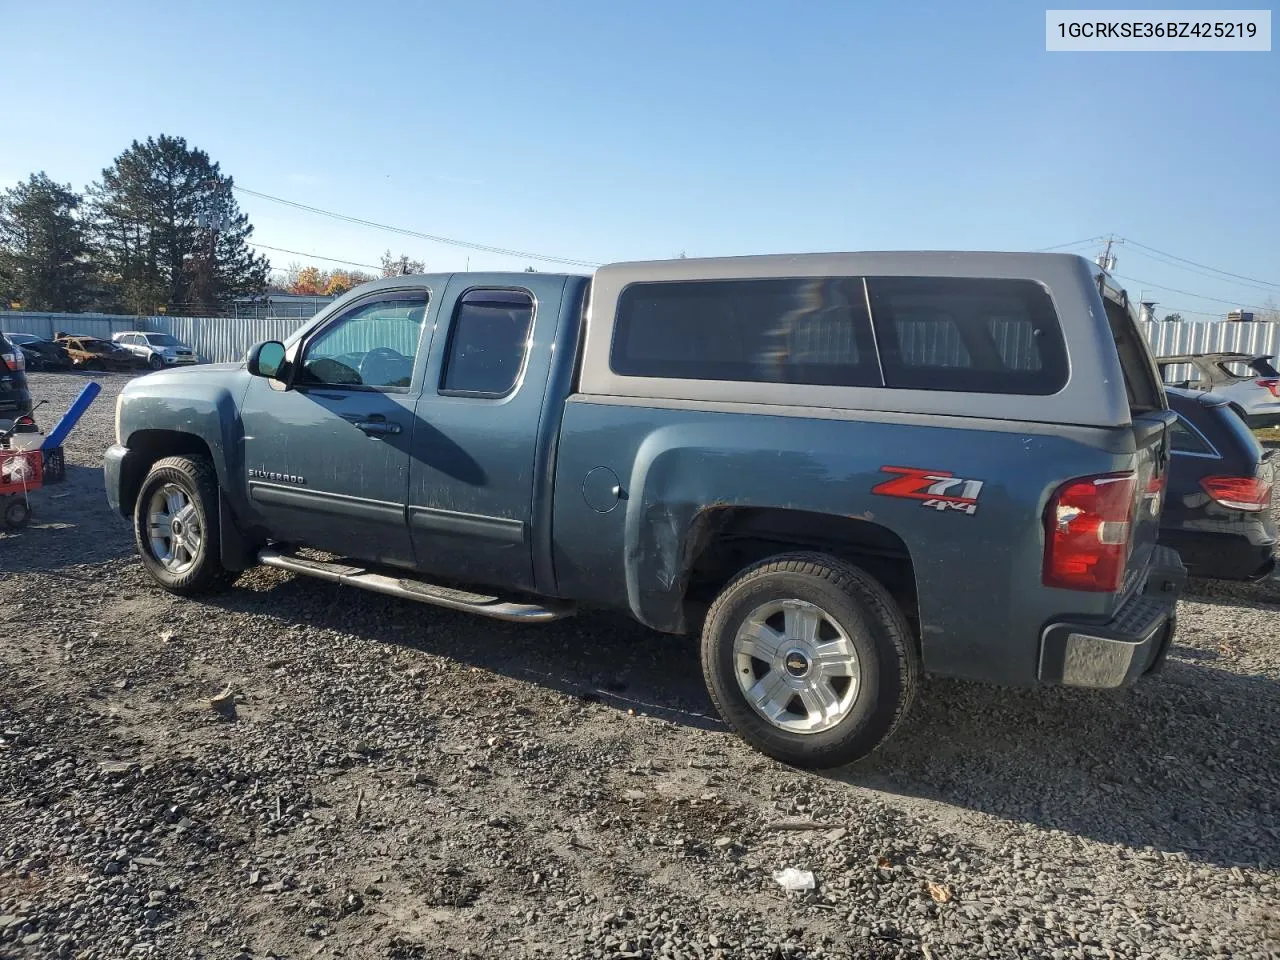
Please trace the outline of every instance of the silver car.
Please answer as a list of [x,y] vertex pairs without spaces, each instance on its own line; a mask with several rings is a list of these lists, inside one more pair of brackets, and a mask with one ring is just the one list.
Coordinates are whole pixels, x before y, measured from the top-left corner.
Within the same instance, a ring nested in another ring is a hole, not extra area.
[[1214,353],[1175,355],[1156,358],[1166,386],[1209,392],[1224,397],[1251,428],[1280,425],[1280,373],[1269,356],[1242,353],[1220,352]]
[[112,335],[112,340],[137,358],[141,364],[155,370],[176,366],[194,364],[198,362],[198,358],[192,349],[169,334],[163,333],[136,331],[128,331]]

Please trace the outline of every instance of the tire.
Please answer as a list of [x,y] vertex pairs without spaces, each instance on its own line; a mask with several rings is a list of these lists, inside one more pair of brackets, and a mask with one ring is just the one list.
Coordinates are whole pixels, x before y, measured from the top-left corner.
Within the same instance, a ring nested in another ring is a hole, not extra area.
[[84,365],[84,369],[93,372],[105,372],[105,365],[100,361],[92,360],[86,362]]
[[24,497],[20,496],[11,496],[3,506],[3,514],[4,526],[10,530],[19,530],[24,528],[28,525],[31,515],[31,510]]
[[[229,586],[239,574],[225,570],[221,562],[218,502],[218,481],[212,464],[204,457],[175,456],[162,459],[153,464],[142,484],[135,504],[133,521],[136,547],[145,569],[160,586],[172,593],[189,596],[215,592]],[[152,517],[158,520],[156,537],[151,531]]]
[[[816,553],[793,553],[772,557],[744,570],[722,590],[708,612],[702,635],[702,666],[709,693],[721,716],[756,750],[796,767],[823,769],[840,766],[867,756],[892,734],[909,709],[917,690],[920,667],[911,631],[902,612],[885,588],[865,571],[833,557]],[[781,654],[768,659],[754,656],[770,649]],[[759,709],[751,701],[772,690]],[[805,640],[806,626],[818,622]],[[803,675],[796,675],[803,662],[808,664]],[[745,629],[752,618],[758,628]]]
[[151,354],[147,362],[147,366],[153,371],[162,369],[164,365],[163,361],[157,354]]

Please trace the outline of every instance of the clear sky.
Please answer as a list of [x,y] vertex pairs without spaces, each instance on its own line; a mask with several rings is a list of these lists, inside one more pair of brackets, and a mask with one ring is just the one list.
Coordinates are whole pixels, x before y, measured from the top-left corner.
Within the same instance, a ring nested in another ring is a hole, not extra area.
[[[0,186],[40,169],[81,189],[133,139],[168,132],[205,149],[240,186],[367,219],[442,236],[588,261],[771,252],[885,249],[1037,249],[1113,233],[1165,252],[1270,283],[1252,286],[1194,272],[1130,245],[1118,248],[1118,274],[1167,310],[1221,314],[1231,304],[1260,305],[1280,295],[1280,53],[1084,54],[1044,52],[1044,6],[1031,3],[683,2],[505,3],[474,1],[392,4],[336,2],[0,2]],[[523,267],[535,261],[475,252],[347,224],[242,195],[258,242],[307,254],[374,264],[385,247],[426,260],[431,270]],[[309,257],[266,251],[277,266]],[[1082,243],[1068,248],[1095,255],[1100,246]]]

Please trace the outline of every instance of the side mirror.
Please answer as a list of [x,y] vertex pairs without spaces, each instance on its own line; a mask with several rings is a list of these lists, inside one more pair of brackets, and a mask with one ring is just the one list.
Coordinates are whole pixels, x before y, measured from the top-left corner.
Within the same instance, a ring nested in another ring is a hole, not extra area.
[[246,356],[247,369],[251,375],[267,378],[277,378],[285,364],[285,346],[279,342],[273,341],[267,341],[253,345]]

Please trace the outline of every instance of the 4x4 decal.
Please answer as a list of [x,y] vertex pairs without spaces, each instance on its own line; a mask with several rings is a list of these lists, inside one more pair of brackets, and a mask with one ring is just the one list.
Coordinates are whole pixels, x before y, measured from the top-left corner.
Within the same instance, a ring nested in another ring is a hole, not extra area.
[[897,475],[871,488],[874,494],[921,501],[921,505],[941,511],[956,510],[972,516],[976,512],[983,481],[959,478],[947,471],[895,466],[882,466],[881,471]]

